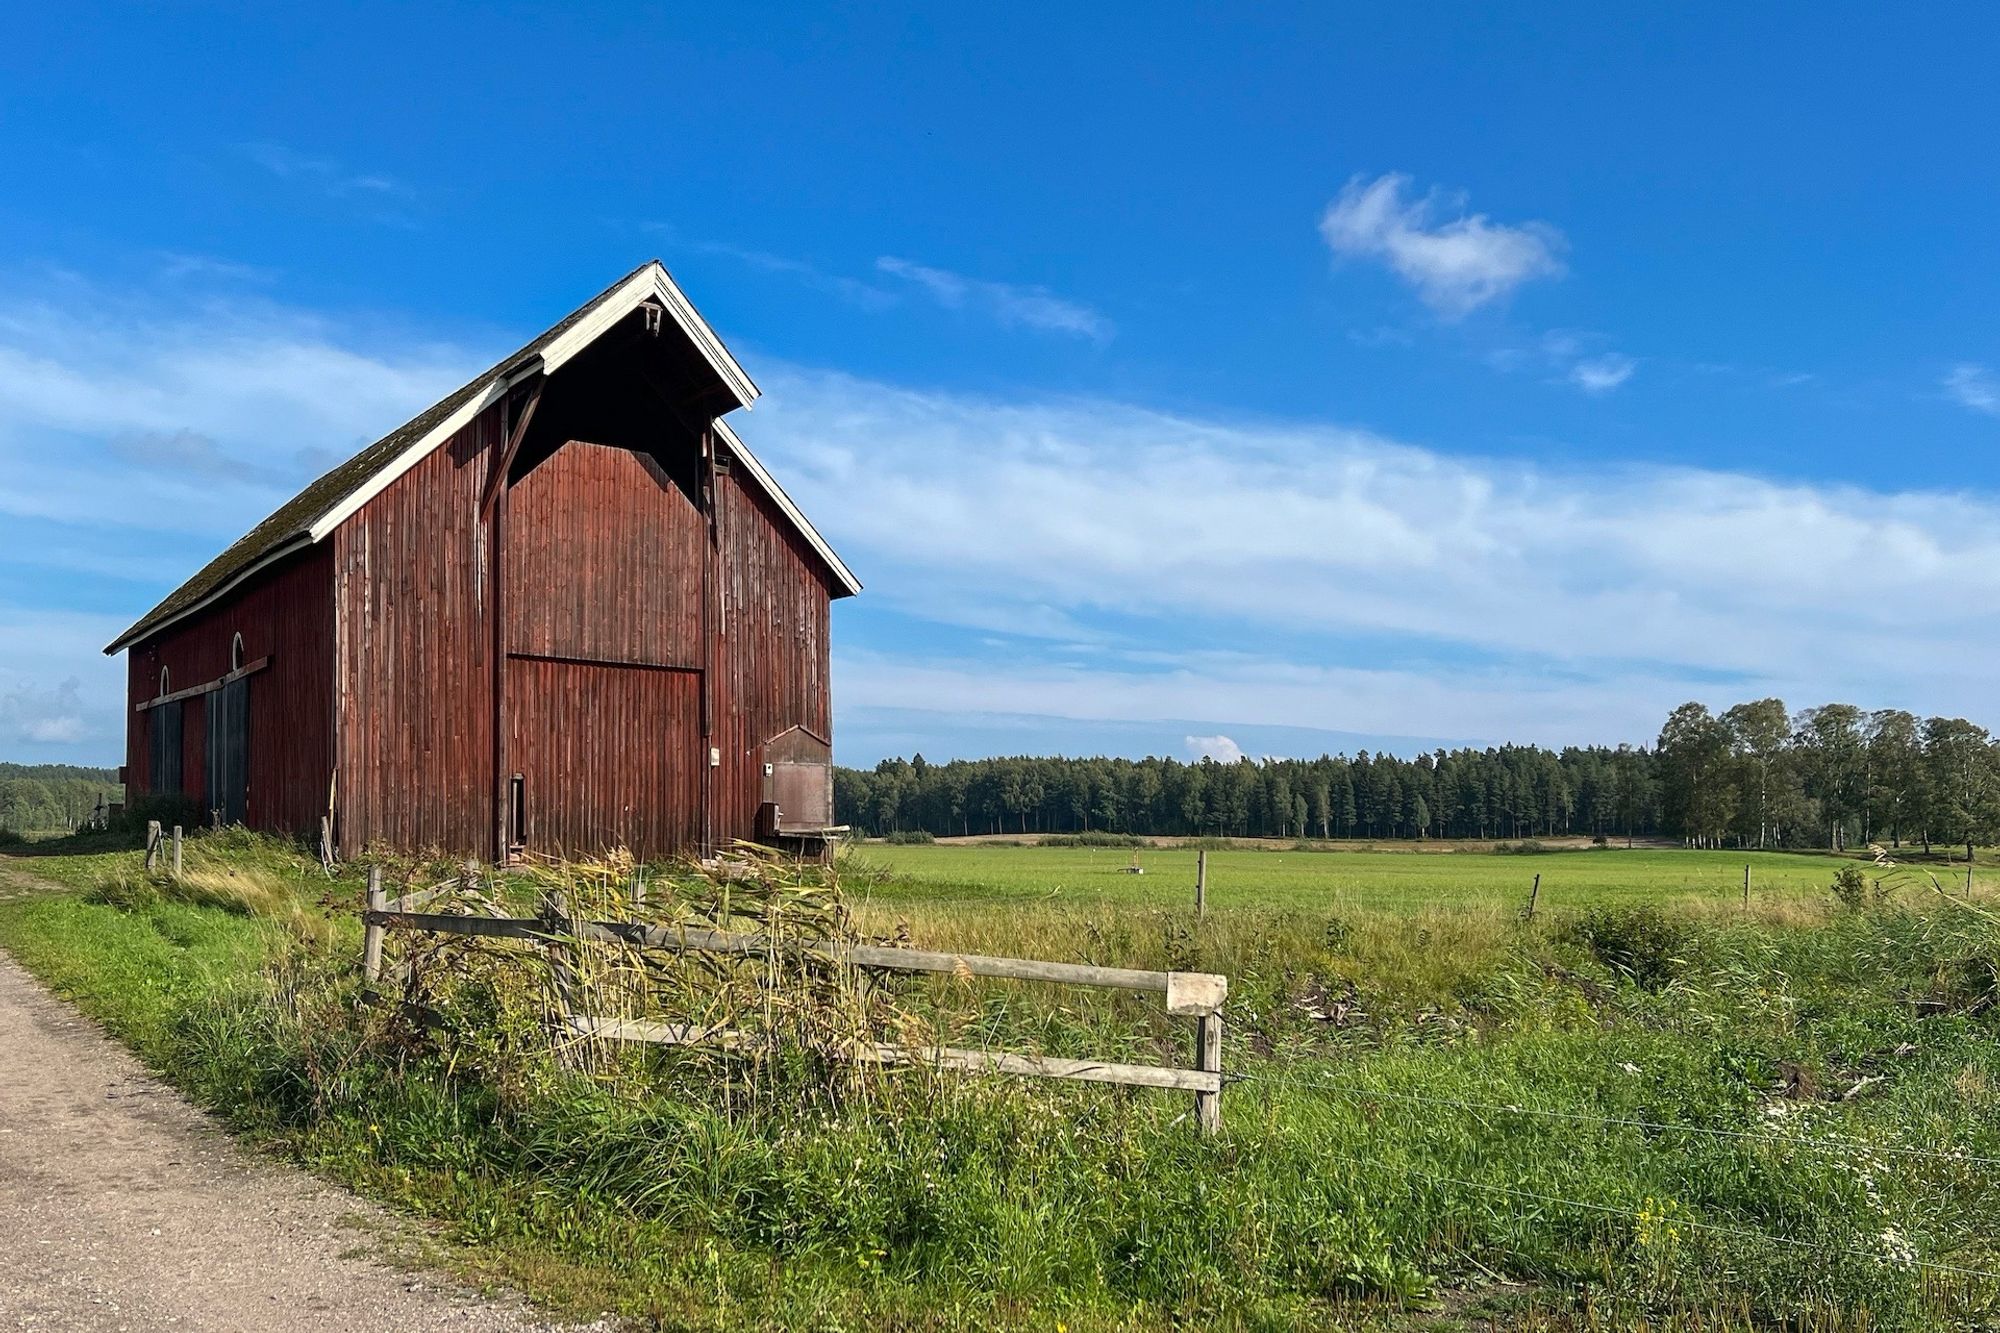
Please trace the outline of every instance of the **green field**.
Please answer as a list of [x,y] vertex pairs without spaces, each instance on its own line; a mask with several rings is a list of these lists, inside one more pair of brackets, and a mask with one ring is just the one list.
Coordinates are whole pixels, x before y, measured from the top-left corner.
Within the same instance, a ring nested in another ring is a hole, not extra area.
[[[1211,910],[1274,909],[1411,912],[1443,908],[1518,908],[1526,904],[1536,874],[1541,876],[1540,906],[1553,910],[1619,903],[1741,903],[1745,865],[1750,868],[1753,901],[1821,896],[1845,859],[1823,854],[1611,848],[1531,854],[1496,854],[1484,843],[1478,851],[1210,850],[1207,901]],[[869,891],[879,902],[1039,901],[1083,907],[1127,905],[1168,909],[1192,903],[1198,852],[1184,849],[1141,849],[1136,856],[1144,874],[1128,874],[1134,851],[984,844],[892,845],[870,843],[853,854],[888,873],[886,881]],[[1957,891],[1964,885],[1964,866],[1927,866]],[[1985,865],[1975,871],[1975,892],[2000,885],[2000,871]]]

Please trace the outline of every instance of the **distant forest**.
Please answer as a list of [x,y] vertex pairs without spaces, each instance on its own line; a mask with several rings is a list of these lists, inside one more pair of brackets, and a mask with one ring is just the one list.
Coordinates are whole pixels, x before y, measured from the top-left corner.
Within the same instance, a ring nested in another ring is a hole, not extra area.
[[2000,749],[1986,730],[1968,721],[1833,704],[1792,713],[1780,699],[1763,699],[1715,713],[1695,702],[1672,711],[1653,746],[1446,749],[1408,759],[1381,754],[1253,761],[1014,757],[931,764],[920,756],[835,772],[836,818],[870,834],[922,830],[937,835],[1084,832],[1320,838],[1495,838],[1664,836],[1707,847],[1843,847],[1872,841],[1963,846],[2000,840]]
[[15,832],[41,832],[74,828],[92,812],[101,796],[108,801],[120,801],[122,791],[115,770],[56,764],[26,765],[0,761],[0,830]]

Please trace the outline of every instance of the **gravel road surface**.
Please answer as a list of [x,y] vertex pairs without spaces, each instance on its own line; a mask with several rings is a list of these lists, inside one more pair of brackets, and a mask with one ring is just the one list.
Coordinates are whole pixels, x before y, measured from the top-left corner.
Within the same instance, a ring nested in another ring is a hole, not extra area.
[[408,1225],[302,1173],[250,1153],[138,1064],[131,1055],[0,954],[0,1330],[215,1330],[219,1333],[322,1330],[550,1330],[515,1301],[484,1299],[432,1274],[402,1272],[372,1256]]

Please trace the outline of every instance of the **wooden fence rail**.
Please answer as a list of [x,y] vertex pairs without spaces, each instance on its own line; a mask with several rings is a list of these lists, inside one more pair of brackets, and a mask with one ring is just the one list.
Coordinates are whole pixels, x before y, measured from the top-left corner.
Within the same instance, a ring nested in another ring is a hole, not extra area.
[[[558,948],[562,941],[587,940],[655,950],[757,956],[780,950],[795,956],[817,956],[835,964],[889,972],[970,976],[1147,992],[1162,995],[1167,1013],[1196,1018],[1195,1068],[1140,1065],[955,1048],[878,1045],[849,1053],[851,1058],[888,1066],[907,1065],[1173,1089],[1194,1093],[1197,1124],[1206,1135],[1220,1130],[1222,1011],[1228,991],[1227,977],[1215,974],[1142,970],[820,941],[776,941],[765,935],[627,922],[428,913],[414,910],[455,885],[451,882],[388,901],[378,869],[371,869],[364,920],[364,971],[371,986],[381,981],[383,935],[390,930],[524,940]],[[711,1044],[744,1049],[761,1039],[732,1029],[564,1013],[563,1021],[572,1031],[605,1039],[664,1045]]]

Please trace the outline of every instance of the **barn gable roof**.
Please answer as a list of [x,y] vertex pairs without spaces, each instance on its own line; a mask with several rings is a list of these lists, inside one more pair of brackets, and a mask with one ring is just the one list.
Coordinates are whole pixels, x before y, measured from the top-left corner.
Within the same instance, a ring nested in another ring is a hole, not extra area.
[[[147,635],[221,597],[262,568],[324,538],[410,468],[504,396],[513,384],[537,372],[552,373],[646,301],[658,301],[717,377],[736,406],[750,406],[760,392],[656,259],[639,266],[510,356],[317,479],[221,553],[122,634],[104,652],[114,655]],[[827,566],[846,594],[858,593],[861,584],[742,442],[717,418],[718,433]]]

